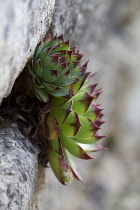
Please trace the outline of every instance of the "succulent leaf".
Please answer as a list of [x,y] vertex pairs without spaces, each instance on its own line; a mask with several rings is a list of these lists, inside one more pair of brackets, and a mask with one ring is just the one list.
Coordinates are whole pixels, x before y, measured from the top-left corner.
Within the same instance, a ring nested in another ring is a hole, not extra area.
[[96,124],[88,118],[80,116],[80,120],[83,125],[75,137],[77,138],[84,139],[92,138],[95,134],[99,128],[100,127],[96,126]]
[[79,144],[81,143],[77,144],[85,151],[89,153],[90,152],[94,152],[105,149],[107,148],[103,147],[100,145],[96,143],[90,144]]
[[45,93],[47,92],[43,89],[42,89],[35,87],[34,90],[35,88],[35,93],[38,99],[43,102],[48,102],[49,101],[49,97],[48,93]]
[[72,102],[70,99],[69,101],[64,104],[65,105],[60,106],[59,111],[58,113],[58,107],[53,108],[51,112],[52,112],[52,113],[55,117],[60,125],[62,125],[67,118],[70,113],[72,110]]
[[79,115],[81,115],[85,113],[88,109],[93,99],[93,96],[92,96],[86,92],[81,92],[83,93],[78,93],[75,95],[74,95],[72,99],[73,101],[72,109]]
[[95,134],[95,136],[91,138],[83,139],[79,138],[79,139],[75,137],[72,137],[72,139],[78,143],[87,144],[92,144],[98,141],[99,140],[96,136]]
[[62,133],[60,134],[60,138],[62,142],[63,147],[67,149],[69,152],[70,153],[74,156],[82,159],[94,159],[88,155],[82,148],[83,147],[81,147],[69,137],[65,135]]
[[83,126],[81,123],[79,118],[76,112],[74,112],[74,111],[70,113],[65,121],[61,127],[61,130],[64,130],[62,131],[66,134],[64,135],[71,136],[75,136],[78,132],[80,130],[81,126]]
[[50,150],[48,153],[48,157],[50,165],[55,175],[60,182],[65,185],[67,183],[71,182],[72,177],[72,173],[64,159],[57,154],[54,150]]
[[65,151],[65,154],[66,160],[72,172],[74,177],[78,180],[80,181],[84,181],[81,176],[79,170],[76,165],[72,158],[72,155],[67,151]]

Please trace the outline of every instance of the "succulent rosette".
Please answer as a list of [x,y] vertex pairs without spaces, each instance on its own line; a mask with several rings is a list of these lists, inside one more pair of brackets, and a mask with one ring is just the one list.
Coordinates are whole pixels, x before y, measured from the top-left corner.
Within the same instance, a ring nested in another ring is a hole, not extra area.
[[43,117],[43,128],[45,131],[45,137],[49,144],[49,148],[47,151],[47,158],[54,173],[60,182],[63,184],[69,183],[74,177],[79,180],[83,180],[73,160],[73,156],[82,159],[94,159],[89,153],[95,152],[100,150],[105,149],[96,142],[105,136],[98,136],[98,131],[104,122],[101,119],[103,115],[102,110],[96,102],[97,97],[101,94],[101,90],[96,90],[97,84],[89,85],[88,82],[94,76],[89,76],[90,72],[86,72],[87,66],[87,62],[83,65],[79,64],[83,55],[79,53],[76,48],[70,48],[70,41],[65,42],[62,36],[52,38],[48,36],[45,41],[39,44],[35,52],[31,67],[29,69],[33,79],[33,86],[37,97],[41,102],[50,102],[50,108]]
[[[64,41],[63,36],[55,37],[53,39],[49,36],[48,35],[45,41],[40,43],[36,49],[32,62],[32,64],[30,68],[30,72],[33,77],[33,83],[36,95],[41,101],[48,102],[50,96],[68,98],[72,97],[80,88],[82,84],[82,83],[86,78],[88,74],[86,73],[85,72],[86,68],[85,68],[87,64],[86,64],[82,66],[79,65],[80,61],[83,56],[83,55],[78,52],[75,47],[73,48],[70,47],[70,41]],[[74,88],[73,84],[77,83],[77,81],[79,85],[75,88]]]

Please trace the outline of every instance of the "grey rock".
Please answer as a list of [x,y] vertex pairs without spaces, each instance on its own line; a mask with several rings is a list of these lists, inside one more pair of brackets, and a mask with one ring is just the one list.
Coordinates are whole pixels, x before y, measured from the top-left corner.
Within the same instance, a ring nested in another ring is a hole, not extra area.
[[36,187],[39,180],[38,159],[39,150],[37,146],[31,144],[31,142],[21,134],[16,124],[12,124],[11,127],[5,128],[0,130],[0,209],[3,210],[9,209],[10,210],[16,210],[20,209],[24,210],[31,209],[37,209],[37,201],[36,197],[37,193]]
[[56,0],[48,0],[50,1],[42,0],[33,1],[31,0],[21,1],[15,0],[11,1],[9,0],[0,1],[0,18],[1,22],[0,31],[0,57],[1,61],[0,72],[0,100],[5,97],[9,94],[15,81],[15,80],[22,70],[29,59],[33,54],[37,44],[46,33],[49,28],[51,21],[54,4]]
[[76,26],[77,18],[80,9],[81,1],[82,0],[76,0],[78,1],[72,0],[56,0],[55,6],[54,9],[52,21],[51,26],[51,31],[53,36],[58,35],[64,34],[64,37],[67,39],[71,37],[74,30]]

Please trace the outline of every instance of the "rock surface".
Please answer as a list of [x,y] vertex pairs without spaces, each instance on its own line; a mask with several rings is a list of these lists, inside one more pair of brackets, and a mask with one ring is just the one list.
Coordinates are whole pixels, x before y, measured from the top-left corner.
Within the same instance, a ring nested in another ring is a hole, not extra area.
[[12,1],[8,0],[0,1],[0,18],[1,22],[0,31],[0,56],[1,60],[0,75],[0,100],[9,94],[15,81],[15,80],[22,70],[30,57],[33,55],[35,48],[37,44],[46,33],[48,31],[52,16],[55,0],[40,0],[34,1],[30,0],[22,1],[14,0]]
[[38,156],[39,150],[36,146],[32,145],[30,141],[23,136],[20,132],[16,124],[12,124],[11,127],[0,130],[0,209],[3,210],[9,209],[10,210],[16,210],[20,209],[25,210],[30,209],[34,210],[37,209],[37,194],[38,190],[36,188],[39,180],[38,161]]

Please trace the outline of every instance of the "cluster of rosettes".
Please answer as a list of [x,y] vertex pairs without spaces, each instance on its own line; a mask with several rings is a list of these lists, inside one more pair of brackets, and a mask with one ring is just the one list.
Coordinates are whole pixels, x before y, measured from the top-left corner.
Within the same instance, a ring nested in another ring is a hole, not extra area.
[[87,66],[87,62],[83,65],[79,64],[83,55],[78,52],[76,47],[70,48],[70,41],[65,42],[62,35],[61,36],[52,38],[49,36],[37,46],[32,62],[32,64],[29,69],[33,79],[33,85],[36,96],[41,101],[47,103],[48,101],[51,105],[50,111],[46,113],[43,122],[43,127],[45,131],[46,141],[48,141],[50,146],[47,155],[48,160],[53,171],[56,176],[61,183],[65,184],[72,181],[73,176],[79,180],[82,180],[77,168],[73,160],[73,156],[83,159],[95,159],[88,154],[89,153],[104,149],[106,149],[96,142],[103,137],[98,135],[97,133],[102,123],[101,118],[103,116],[102,111],[95,102],[102,90],[96,90],[97,84],[89,85],[88,82],[93,76],[89,76],[90,72],[86,72]]

